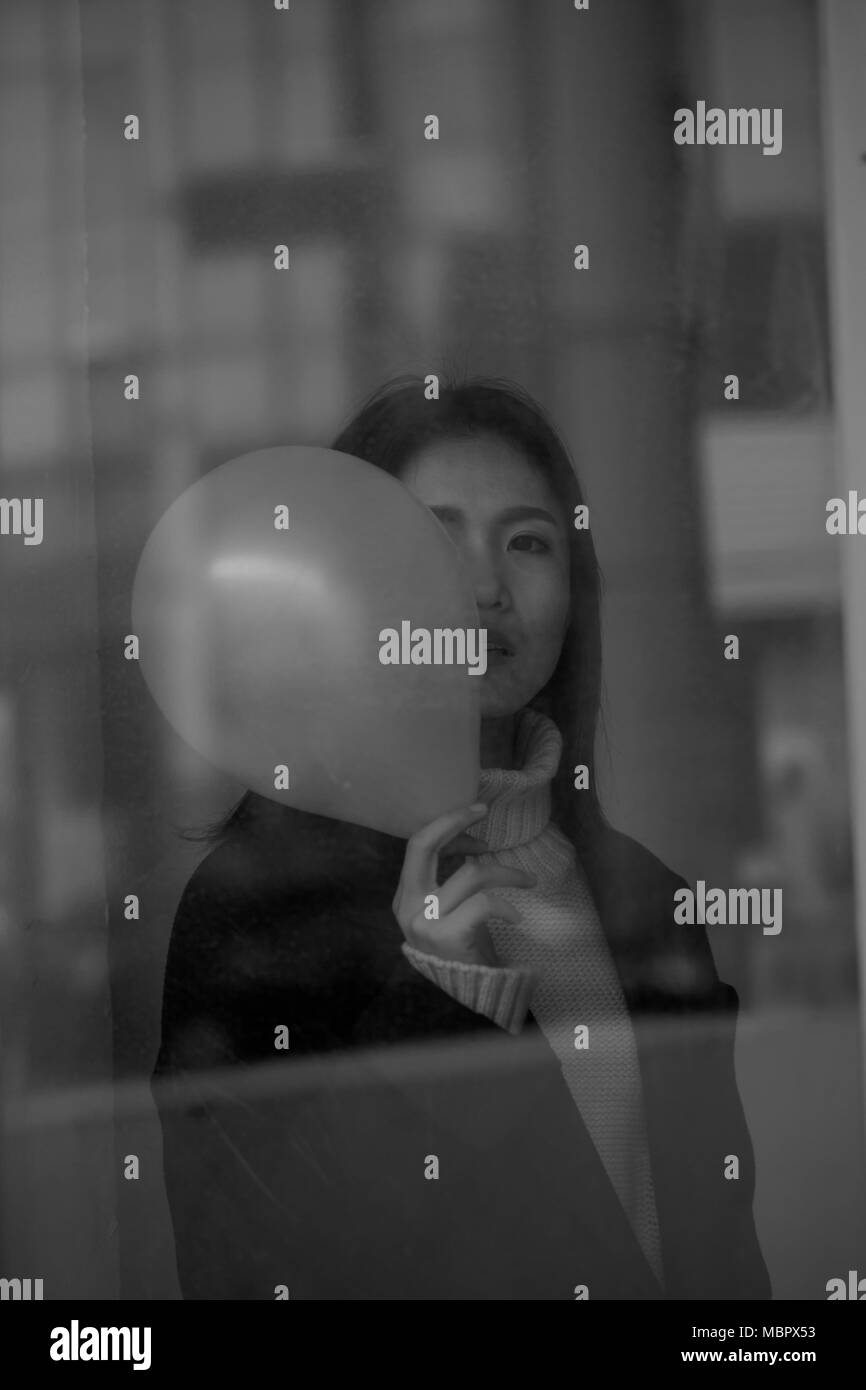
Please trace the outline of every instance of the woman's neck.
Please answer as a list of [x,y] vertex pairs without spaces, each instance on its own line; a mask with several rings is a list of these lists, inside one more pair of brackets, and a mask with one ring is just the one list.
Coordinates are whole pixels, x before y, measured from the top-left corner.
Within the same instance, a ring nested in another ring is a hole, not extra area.
[[514,769],[514,740],[516,725],[516,717],[512,715],[481,720],[480,753],[480,768],[493,768]]

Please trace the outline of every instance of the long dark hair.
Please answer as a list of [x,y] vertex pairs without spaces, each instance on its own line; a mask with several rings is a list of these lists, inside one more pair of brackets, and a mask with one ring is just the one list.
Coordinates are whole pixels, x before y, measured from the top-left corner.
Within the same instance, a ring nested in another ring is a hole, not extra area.
[[[543,410],[524,389],[506,380],[482,378],[440,380],[438,401],[426,398],[424,378],[405,374],[374,391],[339,432],[331,447],[397,475],[412,457],[433,441],[477,434],[495,435],[520,450],[541,470],[559,499],[569,523],[571,613],[557,667],[545,687],[528,704],[553,719],[563,736],[563,754],[552,788],[552,819],[578,848],[606,821],[597,793],[594,760],[596,734],[602,716],[601,605],[602,578],[590,529],[575,529],[570,520],[586,501],[568,452]],[[225,816],[213,825],[181,832],[184,838],[217,842],[262,818],[291,810],[248,790]],[[589,788],[574,789],[574,770],[579,764],[589,768]]]

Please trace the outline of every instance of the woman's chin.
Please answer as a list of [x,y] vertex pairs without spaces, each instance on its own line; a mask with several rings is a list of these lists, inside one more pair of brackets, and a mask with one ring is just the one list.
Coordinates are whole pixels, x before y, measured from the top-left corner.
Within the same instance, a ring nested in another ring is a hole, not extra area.
[[482,719],[504,718],[517,714],[527,702],[518,691],[498,686],[494,681],[488,684],[486,675],[482,680],[482,685],[480,697],[480,710]]

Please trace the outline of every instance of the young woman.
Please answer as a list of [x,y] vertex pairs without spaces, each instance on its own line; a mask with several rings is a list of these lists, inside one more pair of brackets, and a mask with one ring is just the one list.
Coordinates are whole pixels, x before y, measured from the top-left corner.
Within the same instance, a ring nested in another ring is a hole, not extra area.
[[[704,928],[674,924],[674,894],[684,881],[606,821],[595,791],[594,748],[601,689],[600,578],[590,531],[572,524],[583,498],[566,450],[536,403],[514,386],[485,380],[445,386],[437,402],[426,401],[421,380],[406,377],[376,392],[332,446],[391,472],[419,497],[447,529],[471,576],[489,655],[481,693],[481,776],[477,805],[441,817],[405,842],[368,829],[297,811],[248,792],[222,825],[180,899],[167,959],[161,1047],[154,1074],[181,1287],[185,1298],[444,1299],[768,1299],[771,1290],[753,1225],[754,1162],[734,1072],[735,990],[719,981]],[[288,1029],[288,1049],[274,1051],[278,1028]],[[424,911],[431,892],[438,897],[438,919]]]

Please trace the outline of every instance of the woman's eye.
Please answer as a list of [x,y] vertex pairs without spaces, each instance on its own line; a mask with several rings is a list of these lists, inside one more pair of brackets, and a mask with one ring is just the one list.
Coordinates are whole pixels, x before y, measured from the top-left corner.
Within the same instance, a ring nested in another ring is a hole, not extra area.
[[549,544],[542,537],[528,533],[522,533],[512,539],[510,544],[521,550],[526,550],[532,553],[541,553],[550,550]]

